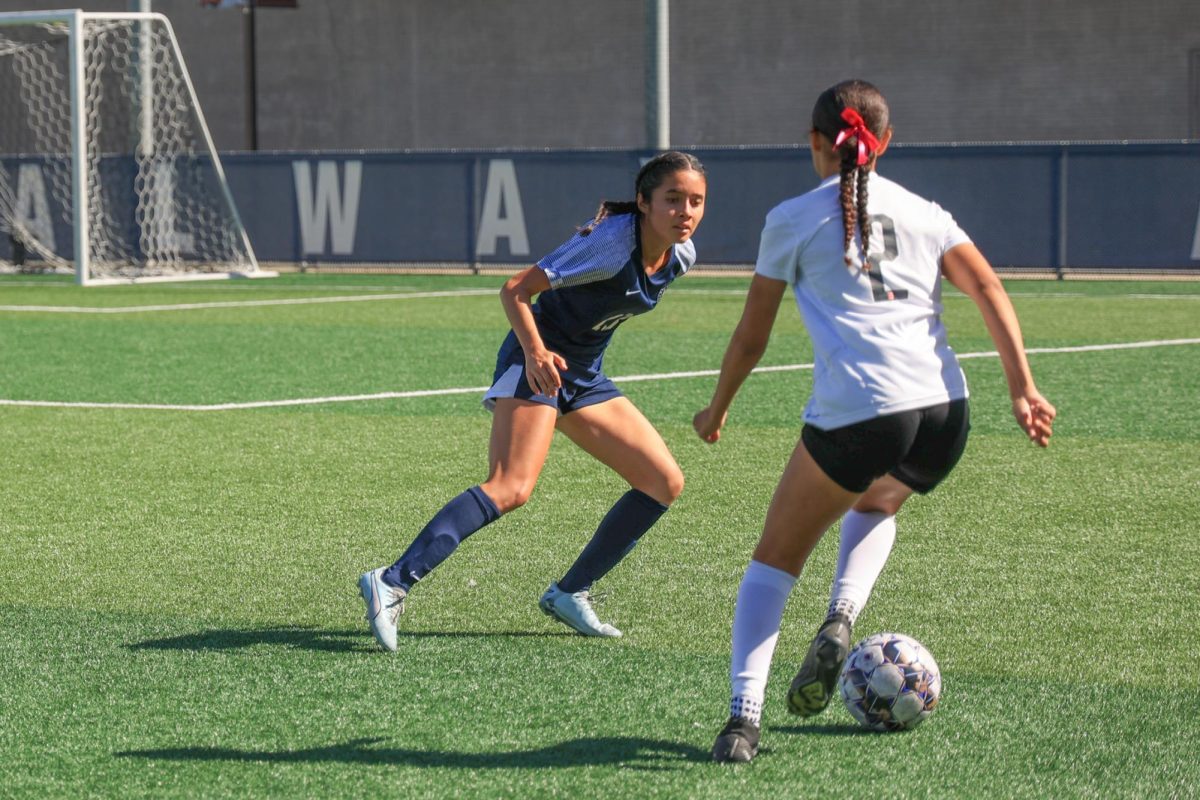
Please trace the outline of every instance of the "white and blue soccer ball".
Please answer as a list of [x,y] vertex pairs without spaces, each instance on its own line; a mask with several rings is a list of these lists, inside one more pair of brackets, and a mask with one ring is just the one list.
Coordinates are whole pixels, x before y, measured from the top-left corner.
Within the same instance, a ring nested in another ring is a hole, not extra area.
[[926,719],[935,709],[941,694],[941,678],[939,668],[929,651],[915,639],[901,633],[881,633],[862,639],[848,654],[839,681],[839,690],[846,707],[859,723],[872,730],[891,731],[912,729]]

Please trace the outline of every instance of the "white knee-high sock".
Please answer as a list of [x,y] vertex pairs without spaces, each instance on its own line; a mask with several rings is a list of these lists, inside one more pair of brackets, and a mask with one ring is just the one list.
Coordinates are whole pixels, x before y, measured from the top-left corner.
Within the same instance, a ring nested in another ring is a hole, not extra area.
[[767,677],[778,637],[785,604],[797,579],[787,572],[751,560],[740,585],[734,617],[732,639],[731,680],[732,688],[731,715],[743,717],[759,724]]
[[851,510],[844,515],[841,524],[839,554],[837,568],[832,586],[828,615],[843,614],[853,623],[864,606],[889,556],[896,537],[895,516],[877,512],[864,513]]

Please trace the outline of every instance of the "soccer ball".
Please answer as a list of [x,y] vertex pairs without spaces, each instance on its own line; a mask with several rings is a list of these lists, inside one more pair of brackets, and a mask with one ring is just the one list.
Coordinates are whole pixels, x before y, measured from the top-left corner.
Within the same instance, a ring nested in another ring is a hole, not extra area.
[[915,639],[900,633],[881,633],[863,639],[849,653],[839,680],[839,690],[846,707],[859,723],[872,730],[890,731],[911,729],[928,717],[937,705],[941,690],[941,679],[938,667],[928,650]]

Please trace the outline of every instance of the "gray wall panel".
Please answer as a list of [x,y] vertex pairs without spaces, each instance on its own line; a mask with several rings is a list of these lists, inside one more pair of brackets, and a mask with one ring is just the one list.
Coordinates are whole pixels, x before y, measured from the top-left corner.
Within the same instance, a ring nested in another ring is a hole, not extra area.
[[[672,141],[678,146],[804,143],[812,103],[818,91],[847,76],[875,81],[891,99],[897,142],[1111,140],[1180,139],[1196,133],[1189,128],[1195,76],[1189,77],[1189,54],[1200,48],[1200,4],[1193,0],[1061,0],[1057,2],[974,0],[847,0],[837,5],[779,0],[675,0],[670,5]],[[299,0],[299,9],[261,9],[257,12],[259,149],[638,148],[646,145],[645,64],[645,0],[403,0]],[[240,10],[200,8],[198,0],[154,0],[153,7],[172,19],[220,150],[245,147],[243,17]],[[58,0],[0,0],[0,10],[46,9],[65,5]],[[127,10],[127,0],[75,0],[87,10]]]

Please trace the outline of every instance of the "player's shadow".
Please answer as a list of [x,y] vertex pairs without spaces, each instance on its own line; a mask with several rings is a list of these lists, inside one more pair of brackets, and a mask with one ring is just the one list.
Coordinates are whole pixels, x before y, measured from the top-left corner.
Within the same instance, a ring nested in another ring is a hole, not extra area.
[[849,723],[826,723],[824,724],[801,725],[771,726],[771,730],[781,733],[806,736],[841,737],[852,737],[864,735],[878,735],[878,734],[860,725]]
[[387,740],[381,737],[355,739],[342,744],[293,750],[264,751],[214,747],[188,747],[122,751],[114,753],[114,757],[185,761],[225,761],[266,763],[339,763],[361,765],[382,765],[454,768],[468,770],[495,769],[532,769],[616,765],[632,769],[651,771],[668,770],[680,763],[710,761],[710,752],[690,745],[652,739],[628,737],[607,737],[576,739],[537,749],[494,753],[469,753],[373,746]]
[[[298,626],[240,629],[213,629],[171,637],[147,640],[125,645],[130,650],[230,651],[262,645],[325,652],[379,651],[378,647],[368,632],[357,629],[332,630]],[[434,638],[554,636],[560,632],[507,631],[503,632],[454,632],[400,632],[399,639]]]

